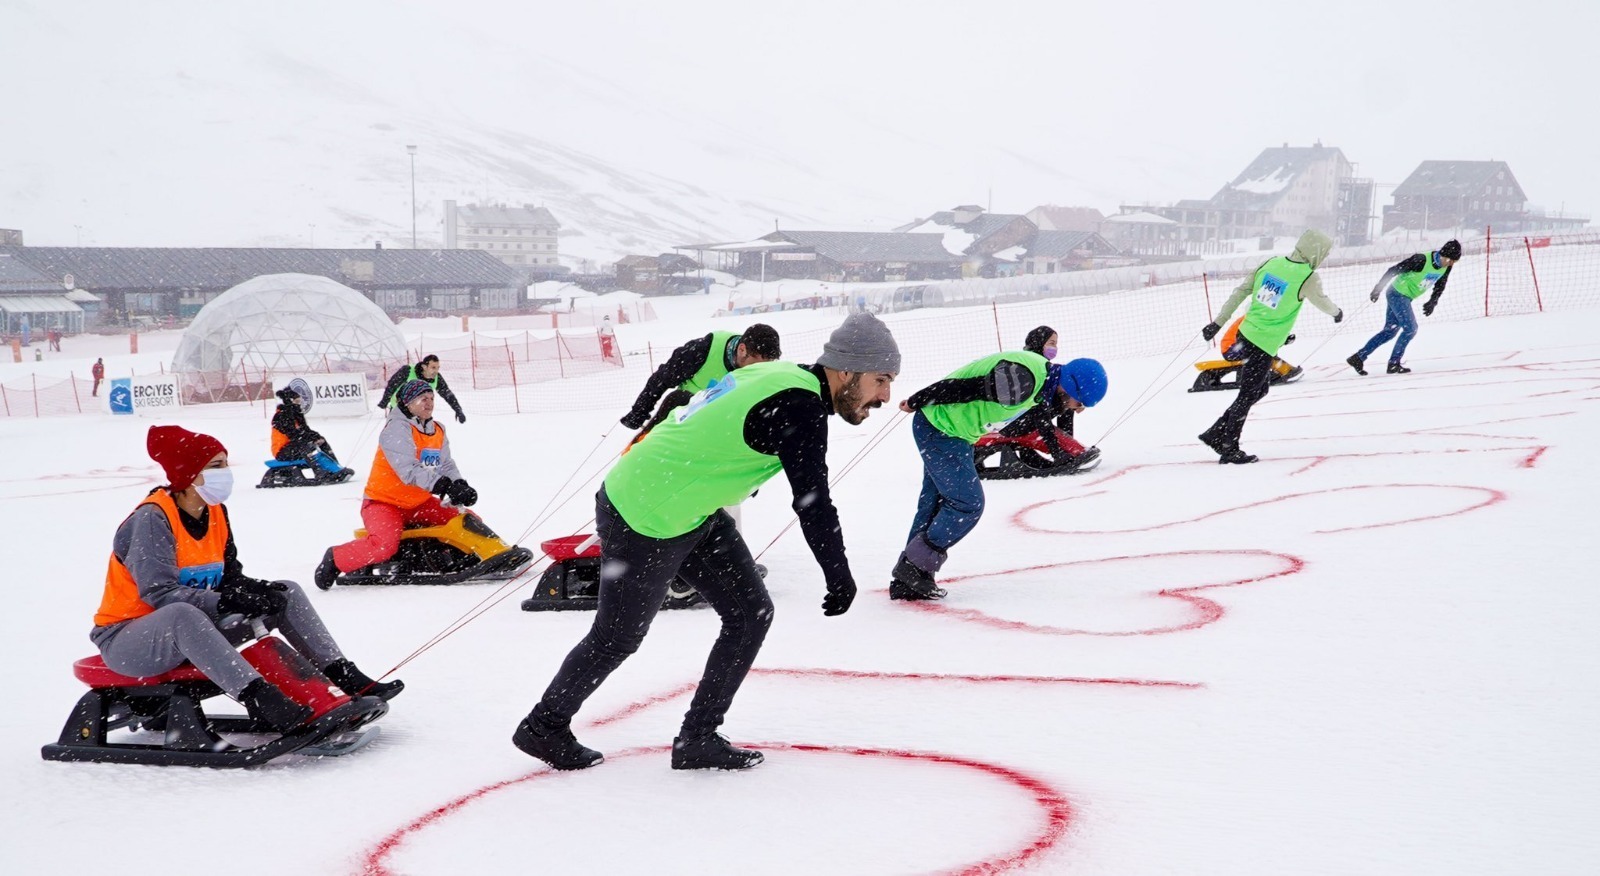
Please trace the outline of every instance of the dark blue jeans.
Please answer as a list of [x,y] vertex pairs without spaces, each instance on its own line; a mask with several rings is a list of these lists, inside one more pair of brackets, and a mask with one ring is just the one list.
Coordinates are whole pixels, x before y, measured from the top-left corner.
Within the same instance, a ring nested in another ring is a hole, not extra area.
[[944,552],[965,537],[978,523],[984,508],[984,494],[977,473],[972,443],[941,433],[920,411],[913,417],[913,435],[924,465],[924,477],[916,513],[907,542],[922,534],[934,548]]
[[1389,361],[1395,363],[1401,363],[1407,346],[1419,331],[1411,300],[1391,287],[1387,293],[1387,312],[1385,324],[1382,330],[1373,336],[1359,352],[1358,356],[1364,360],[1398,333],[1399,337],[1394,346]]

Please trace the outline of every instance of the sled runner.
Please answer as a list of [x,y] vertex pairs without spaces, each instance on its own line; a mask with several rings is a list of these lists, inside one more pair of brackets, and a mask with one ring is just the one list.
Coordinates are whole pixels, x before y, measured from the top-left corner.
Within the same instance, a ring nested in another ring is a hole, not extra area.
[[[1209,360],[1196,363],[1195,367],[1199,372],[1189,392],[1196,392],[1220,390],[1236,390],[1238,386],[1239,372],[1242,363],[1223,360]],[[1270,386],[1295,382],[1303,375],[1303,369],[1299,366],[1292,366],[1279,358],[1273,362],[1273,373],[1269,379]]]
[[274,488],[329,485],[346,482],[354,475],[353,469],[345,468],[331,471],[309,460],[304,459],[284,461],[274,459],[265,461],[266,471],[256,488]]
[[[402,532],[398,550],[391,559],[338,576],[330,585],[458,584],[471,581],[511,579],[525,571],[535,557],[527,548],[505,544],[474,512],[466,511],[442,525],[408,528]],[[365,536],[365,530],[356,530],[357,537]]]
[[974,446],[974,458],[980,479],[989,480],[1050,477],[1080,473],[1094,468],[1100,463],[1100,450],[1096,447],[1085,448],[1071,436],[1058,429],[1057,437],[1066,457],[1058,462],[1052,455],[1046,442],[1037,432],[1015,437],[1004,436],[995,431],[982,436]]

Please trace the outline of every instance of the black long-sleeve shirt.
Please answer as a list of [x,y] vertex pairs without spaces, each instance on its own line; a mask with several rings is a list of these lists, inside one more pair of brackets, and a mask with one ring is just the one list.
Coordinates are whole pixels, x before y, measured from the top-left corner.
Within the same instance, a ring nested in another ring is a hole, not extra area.
[[[657,402],[663,395],[694,377],[712,353],[713,334],[709,333],[703,337],[694,339],[676,348],[666,361],[650,377],[633,404],[629,412],[641,417],[647,417],[655,407]],[[734,343],[723,353],[728,370],[733,370],[733,362],[727,360],[732,348],[738,343],[735,335]]]
[[906,402],[914,411],[932,405],[956,404],[975,401],[992,401],[1008,405],[1017,404],[1033,396],[1037,390],[1032,372],[1023,364],[1001,359],[986,375],[962,378],[946,378],[929,385],[911,395]]
[[747,446],[759,453],[777,456],[790,483],[794,498],[792,504],[803,534],[829,585],[854,581],[846,556],[838,514],[830,495],[826,455],[828,442],[828,419],[834,412],[825,371],[821,365],[802,366],[818,379],[821,395],[802,388],[785,389],[756,404],[745,417],[744,439]]
[[302,410],[297,404],[279,404],[275,412],[272,421],[272,428],[286,436],[291,443],[309,442],[316,443],[323,440],[321,435],[309,427]]
[[[1394,279],[1401,274],[1424,271],[1430,266],[1431,253],[1416,253],[1389,268],[1374,287],[1374,292],[1380,294],[1386,291]],[[1435,283],[1429,300],[1434,303],[1441,297],[1453,266],[1444,269],[1443,273]]]
[[[387,407],[390,401],[409,378],[413,365],[404,365],[393,374],[386,385],[383,393],[378,404],[379,409]],[[441,373],[437,377],[433,385],[435,393],[446,402],[455,413],[462,414],[463,410]]]

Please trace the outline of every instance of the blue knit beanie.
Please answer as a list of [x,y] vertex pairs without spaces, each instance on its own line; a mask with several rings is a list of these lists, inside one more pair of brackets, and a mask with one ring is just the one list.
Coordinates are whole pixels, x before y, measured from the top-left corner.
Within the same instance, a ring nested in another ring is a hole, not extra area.
[[1087,407],[1092,407],[1103,399],[1107,390],[1108,382],[1105,370],[1097,360],[1086,358],[1079,358],[1071,361],[1062,366],[1060,384],[1067,394]]

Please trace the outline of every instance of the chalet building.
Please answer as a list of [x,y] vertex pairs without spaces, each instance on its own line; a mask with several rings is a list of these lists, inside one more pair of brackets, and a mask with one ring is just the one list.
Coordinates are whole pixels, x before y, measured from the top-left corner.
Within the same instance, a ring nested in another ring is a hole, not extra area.
[[941,235],[944,248],[953,255],[963,258],[963,275],[968,276],[1002,276],[1016,273],[1020,267],[1018,260],[1039,228],[1025,216],[1016,214],[992,214],[975,205],[962,205],[949,210],[937,212],[927,218],[896,229],[896,233],[919,234],[929,233]]
[[1421,163],[1393,192],[1393,203],[1383,208],[1383,231],[1400,228],[1417,230],[1493,228],[1504,232],[1567,230],[1587,225],[1588,216],[1559,213],[1553,215],[1529,206],[1526,195],[1506,161],[1456,161],[1428,160]]
[[559,256],[558,234],[561,225],[547,209],[529,204],[519,208],[500,206],[458,205],[452,199],[445,202],[445,249],[481,249],[508,265],[521,268],[557,265]]
[[1043,205],[1030,210],[1025,216],[1041,231],[1099,232],[1099,227],[1106,217],[1100,210],[1088,207],[1065,207],[1053,205]]
[[1148,211],[1125,206],[1124,212],[1108,217],[1100,224],[1101,236],[1123,254],[1147,258],[1178,258],[1189,254],[1188,245],[1183,241],[1179,221]]
[[834,282],[865,282],[952,279],[961,277],[962,257],[945,250],[942,235],[927,233],[807,231],[780,230],[748,242],[683,244],[673,249],[696,252],[702,261],[710,261],[740,276],[751,279],[816,279]]
[[1093,231],[1069,231],[1039,230],[1031,238],[1019,259],[1020,274],[1045,274],[1124,265],[1131,261],[1103,236]]
[[71,276],[74,290],[104,302],[103,322],[122,325],[190,318],[218,295],[241,282],[264,274],[303,273],[327,277],[359,291],[395,317],[431,313],[515,312],[524,300],[527,283],[521,273],[481,251],[447,250],[201,248],[19,247],[0,247],[0,262],[8,258],[57,283],[55,295],[66,292],[62,279]]

